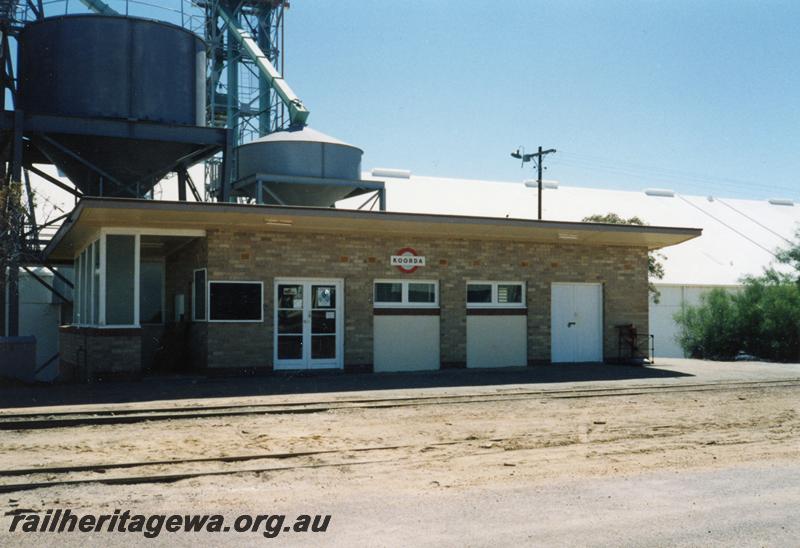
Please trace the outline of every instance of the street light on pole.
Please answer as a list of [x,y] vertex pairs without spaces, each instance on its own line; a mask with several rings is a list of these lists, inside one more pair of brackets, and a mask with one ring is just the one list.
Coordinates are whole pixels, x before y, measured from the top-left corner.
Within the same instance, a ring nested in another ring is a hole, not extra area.
[[555,153],[557,149],[550,149],[544,150],[540,145],[538,148],[538,152],[527,154],[524,152],[524,148],[519,148],[514,152],[510,153],[512,157],[521,160],[523,168],[525,163],[536,159],[538,174],[537,180],[538,192],[538,219],[542,220],[542,192],[543,188],[542,183],[542,174],[543,168],[542,164],[544,156],[548,154]]

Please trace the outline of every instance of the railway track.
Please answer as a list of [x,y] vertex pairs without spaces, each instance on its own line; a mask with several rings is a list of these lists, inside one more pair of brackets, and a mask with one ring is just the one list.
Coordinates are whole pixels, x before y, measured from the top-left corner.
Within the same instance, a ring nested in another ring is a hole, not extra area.
[[671,385],[644,385],[623,387],[526,390],[459,395],[439,395],[404,397],[337,399],[295,403],[271,403],[139,408],[131,409],[106,409],[77,412],[73,411],[24,413],[0,413],[0,430],[25,430],[97,425],[128,424],[149,421],[182,420],[250,415],[291,414],[319,413],[347,409],[376,409],[436,405],[447,405],[539,399],[567,399],[620,397],[653,394],[734,390],[800,386],[800,378],[768,381],[736,381]]
[[[35,489],[96,483],[110,485],[166,483],[201,477],[246,474],[278,473],[304,469],[348,467],[403,461],[419,462],[447,458],[451,451],[472,455],[506,450],[503,446],[504,438],[470,438],[452,439],[414,445],[396,445],[349,447],[302,451],[178,458],[163,460],[23,468],[0,470],[0,494]],[[214,416],[265,413],[319,412],[331,409],[377,409],[395,407],[544,399],[626,397],[644,394],[681,393],[789,387],[800,387],[800,378],[776,381],[695,383],[672,386],[641,385],[629,387],[541,390],[520,390],[515,392],[385,398],[329,400],[294,404],[276,403],[265,404],[116,410],[106,410],[83,414],[66,412],[42,415],[38,413],[8,414],[0,417],[6,430],[12,425],[19,431],[31,423],[34,428],[55,427],[79,424],[110,424],[148,420],[185,420]],[[653,426],[643,433],[617,428],[609,438],[594,443],[612,443],[619,439],[633,439],[637,437],[665,439],[683,433],[675,424]],[[533,438],[523,445],[529,449],[537,448],[537,440]],[[518,444],[521,438],[517,436],[512,440]],[[48,421],[56,426],[42,426]]]
[[[387,459],[347,460],[336,460],[332,462],[307,462],[277,466],[273,465],[242,468],[223,468],[224,464],[241,463],[250,461],[267,463],[335,456],[343,457],[367,453],[389,452],[417,447],[413,445],[392,445],[308,451],[257,454],[120,463],[101,463],[86,465],[0,470],[0,494],[49,487],[98,483],[108,485],[126,485],[148,483],[167,483],[199,477],[239,474],[253,474],[305,469],[362,465],[398,461],[397,455]],[[210,468],[165,473],[150,471],[154,468],[179,468],[188,465],[214,465]],[[425,444],[425,447],[441,447],[473,442],[473,440],[459,440]],[[104,477],[108,470],[125,470],[127,475]],[[27,477],[28,481],[13,483],[5,483],[5,478]],[[68,476],[68,479],[56,479],[60,476]],[[48,480],[41,481],[42,476]]]
[[[509,441],[519,442],[520,437],[491,437],[481,438],[470,436],[465,438],[419,444],[352,447],[311,451],[283,452],[196,458],[183,458],[154,461],[101,463],[82,465],[24,468],[0,470],[0,493],[9,493],[51,487],[74,486],[86,484],[121,485],[168,483],[194,478],[232,475],[286,472],[294,470],[339,467],[355,467],[364,465],[408,461],[419,463],[448,458],[446,454],[430,455],[432,449],[460,448],[459,456],[506,452],[501,443]],[[670,433],[662,432],[656,435],[661,438],[670,437]],[[230,466],[249,462],[256,466]],[[106,475],[110,471],[119,471],[121,475]],[[388,457],[379,459],[375,456],[389,453]],[[409,450],[408,454],[397,454],[404,450]],[[367,454],[366,458],[354,459]],[[619,436],[630,434],[619,432]]]

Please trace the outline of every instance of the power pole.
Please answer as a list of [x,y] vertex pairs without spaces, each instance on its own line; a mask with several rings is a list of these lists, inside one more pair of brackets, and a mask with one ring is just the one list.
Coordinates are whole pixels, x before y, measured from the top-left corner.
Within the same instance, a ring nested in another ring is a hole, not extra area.
[[520,153],[520,148],[515,152],[511,153],[511,156],[517,159],[521,159],[523,164],[536,158],[537,162],[538,178],[537,176],[538,192],[538,220],[542,220],[542,193],[543,189],[542,180],[542,174],[543,168],[542,164],[544,156],[557,152],[556,149],[551,149],[543,150],[542,146],[539,146],[536,153],[525,154],[524,152]]
[[554,153],[557,151],[554,149],[549,149],[544,152],[541,146],[538,147],[538,153],[536,153],[537,161],[538,175],[537,179],[538,189],[538,220],[542,220],[542,193],[543,189],[542,184],[542,173],[543,169],[542,165],[543,157],[548,154]]

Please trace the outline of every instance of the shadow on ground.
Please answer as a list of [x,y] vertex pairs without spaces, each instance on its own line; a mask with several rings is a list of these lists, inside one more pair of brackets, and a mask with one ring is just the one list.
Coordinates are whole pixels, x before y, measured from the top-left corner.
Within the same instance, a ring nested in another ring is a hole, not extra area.
[[650,379],[693,376],[686,373],[650,367],[598,364],[559,364],[519,368],[487,369],[456,369],[424,372],[375,374],[368,373],[316,372],[309,374],[291,374],[285,373],[249,376],[189,376],[173,377],[153,376],[134,381],[112,381],[87,384],[36,385],[0,385],[0,408],[28,407],[129,402],[227,397],[403,389],[465,387],[547,383],[603,381],[634,379]]

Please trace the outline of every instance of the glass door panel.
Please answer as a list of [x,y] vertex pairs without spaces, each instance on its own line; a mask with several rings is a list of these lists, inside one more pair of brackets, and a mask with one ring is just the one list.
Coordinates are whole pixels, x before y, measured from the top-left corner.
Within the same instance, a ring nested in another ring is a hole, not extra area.
[[277,359],[282,360],[304,360],[304,286],[300,284],[279,284],[277,291],[277,319],[276,323],[277,337]]
[[336,360],[337,325],[336,286],[325,284],[312,284],[310,290],[312,296],[311,311],[311,360]]
[[342,310],[340,294],[342,285],[340,281],[294,281],[280,282],[276,285],[275,339],[276,343],[276,368],[296,369],[317,368],[334,368],[341,367],[341,332]]

